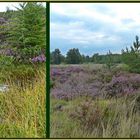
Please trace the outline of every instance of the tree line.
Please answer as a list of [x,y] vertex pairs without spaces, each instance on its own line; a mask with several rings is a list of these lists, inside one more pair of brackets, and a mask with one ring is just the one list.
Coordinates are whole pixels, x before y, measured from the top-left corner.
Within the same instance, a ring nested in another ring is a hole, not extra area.
[[77,64],[90,63],[101,64],[105,64],[110,68],[114,65],[116,64],[123,63],[129,66],[129,70],[132,72],[136,72],[140,73],[140,43],[139,38],[140,37],[136,36],[132,46],[130,46],[129,50],[127,47],[124,49],[122,49],[121,54],[114,54],[109,50],[106,55],[102,55],[98,53],[93,54],[92,56],[81,54],[78,48],[73,48],[69,50],[68,51],[66,55],[67,56],[62,55],[60,50],[58,48],[51,52],[50,56],[51,58],[51,64]]
[[73,48],[68,51],[66,55],[67,56],[62,55],[60,50],[58,48],[56,49],[52,52],[51,51],[50,57],[51,55],[51,64],[62,64],[60,63],[69,64],[79,64],[93,62],[93,63],[104,64],[107,60],[109,55],[113,55],[111,56],[112,58],[114,63],[120,63],[122,62],[121,57],[123,55],[119,54],[113,54],[109,51],[112,54],[101,55],[98,53],[93,54],[92,56],[81,54],[78,48]]

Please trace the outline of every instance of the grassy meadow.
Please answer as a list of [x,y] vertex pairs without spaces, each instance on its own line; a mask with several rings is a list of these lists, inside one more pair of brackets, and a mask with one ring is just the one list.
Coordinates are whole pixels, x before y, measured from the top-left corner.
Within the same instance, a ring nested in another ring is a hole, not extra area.
[[94,64],[88,63],[90,64],[70,65],[51,65],[51,119],[50,123],[51,135],[52,138],[136,138],[140,137],[140,117],[139,119],[140,111],[140,103],[139,105],[140,97],[140,74],[132,73],[128,72],[128,67],[124,64],[119,64],[109,69],[103,64]]
[[[45,118],[46,114],[46,106],[45,108],[46,102],[45,102],[46,97],[45,88],[46,90],[45,83],[45,66],[43,65],[36,71],[33,85],[29,84],[27,80],[27,75],[25,76],[24,72],[20,73],[21,77],[25,78],[21,81],[27,84],[25,85],[23,90],[21,86],[17,85],[17,83],[13,82],[13,77],[8,77],[6,82],[9,86],[9,90],[5,92],[0,92],[0,107],[1,105],[0,112],[0,137],[3,138],[36,138],[45,137],[46,135],[46,122]],[[16,79],[17,81],[20,79]],[[11,73],[11,71],[8,72]]]

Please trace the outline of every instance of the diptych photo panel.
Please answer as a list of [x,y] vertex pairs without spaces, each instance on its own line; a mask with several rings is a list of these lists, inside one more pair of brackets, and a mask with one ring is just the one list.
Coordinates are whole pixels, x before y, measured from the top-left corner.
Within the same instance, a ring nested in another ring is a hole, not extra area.
[[24,2],[0,2],[0,138],[140,138],[140,46],[140,3],[128,2],[121,3],[97,2],[53,2],[26,1]]
[[44,2],[0,2],[0,138],[46,138],[46,3]]
[[50,137],[53,138],[139,138],[140,136],[140,71],[140,25],[139,27],[140,19],[140,3],[83,3],[77,2],[79,3],[50,3],[50,41],[50,75],[51,73],[50,82],[51,83],[50,90]]

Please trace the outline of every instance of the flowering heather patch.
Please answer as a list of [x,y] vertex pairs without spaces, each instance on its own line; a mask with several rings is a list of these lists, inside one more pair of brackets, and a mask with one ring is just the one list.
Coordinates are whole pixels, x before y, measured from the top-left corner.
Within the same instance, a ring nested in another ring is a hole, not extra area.
[[16,52],[11,49],[7,49],[6,51],[5,49],[5,55],[10,56],[15,56],[16,54]]
[[59,79],[59,82],[62,83],[66,82],[71,75],[75,73],[85,72],[84,71],[84,69],[80,67],[72,66],[70,67],[52,67],[51,70],[51,74],[50,74],[52,79],[56,79],[55,78]]
[[113,75],[113,73],[108,73],[107,71],[101,70],[96,71],[91,69],[86,69],[86,67],[78,66],[68,66],[64,67],[58,66],[60,67],[51,67],[51,80],[55,83],[52,89],[51,90],[51,95],[56,98],[61,99],[70,100],[76,98],[74,97],[83,96],[89,96],[94,98],[97,97],[107,96],[108,97],[128,95],[134,94],[139,92],[140,90],[140,74],[121,73],[119,71]]
[[51,67],[51,76],[57,76],[65,74],[68,75],[72,73],[77,73],[82,72],[85,70],[83,68],[76,66],[72,66],[68,67]]
[[106,85],[106,92],[107,94],[112,96],[117,95],[123,95],[134,94],[138,92],[139,90],[140,92],[140,74],[118,74],[120,75],[113,76],[112,80],[111,81],[111,82]]
[[89,83],[90,80],[91,82],[91,76],[87,70],[81,67],[75,66],[71,66],[69,67],[52,67],[51,70],[51,79],[55,81],[55,87],[51,89],[52,96],[53,96],[56,98],[70,100],[68,99],[72,99],[78,96],[98,96],[99,94],[100,89],[102,82],[98,81],[97,80],[93,78],[92,80],[96,80],[96,81]]
[[[112,70],[108,71],[105,67],[98,69],[97,70],[95,65],[90,64],[90,67],[86,65],[74,66],[71,65],[62,67],[61,65],[54,67],[53,65],[51,68],[51,78],[53,83],[54,83],[51,89],[51,131],[51,137],[57,137],[61,138],[65,137],[69,138],[73,137],[78,138],[76,137],[101,138],[109,138],[107,137],[115,138],[119,138],[123,137],[132,138],[139,137],[140,133],[140,122],[139,118],[140,108],[140,95],[139,97],[140,89],[140,74],[130,73],[126,71],[119,69]],[[117,98],[121,96],[123,98]],[[116,98],[109,98],[114,97]]]
[[44,54],[42,54],[40,55],[35,57],[30,60],[34,63],[41,62],[45,62],[46,60],[46,58]]

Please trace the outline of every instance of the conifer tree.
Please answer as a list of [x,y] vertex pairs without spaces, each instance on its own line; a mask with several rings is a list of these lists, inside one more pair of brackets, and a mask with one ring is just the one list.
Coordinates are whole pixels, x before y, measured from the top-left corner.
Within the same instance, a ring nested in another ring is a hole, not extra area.
[[105,63],[108,69],[111,70],[112,66],[116,65],[115,64],[113,58],[113,56],[110,50],[109,51],[107,54],[106,60]]
[[140,43],[139,38],[137,35],[136,38],[135,42],[133,42],[133,47],[132,45],[130,51],[127,47],[126,50],[127,51],[122,50],[122,54],[123,62],[127,64],[128,65],[131,72],[135,72],[140,73]]
[[11,21],[9,31],[10,36],[9,37],[9,41],[13,48],[16,50],[17,54],[16,56],[20,61],[27,62],[29,61],[29,58],[32,58],[41,53],[44,48],[45,50],[45,42],[46,44],[45,38],[46,40],[45,33],[45,18],[46,20],[45,13],[45,9],[42,5],[42,4],[35,2],[26,2],[19,4],[19,8],[18,6],[17,9],[18,11],[14,19]]
[[51,54],[51,63],[54,64],[60,64],[61,62],[61,55],[62,57],[60,50],[59,49],[55,49]]
[[82,58],[78,48],[72,48],[74,49],[70,49],[67,53],[66,60],[68,64],[80,64],[82,60]]

